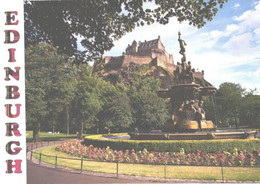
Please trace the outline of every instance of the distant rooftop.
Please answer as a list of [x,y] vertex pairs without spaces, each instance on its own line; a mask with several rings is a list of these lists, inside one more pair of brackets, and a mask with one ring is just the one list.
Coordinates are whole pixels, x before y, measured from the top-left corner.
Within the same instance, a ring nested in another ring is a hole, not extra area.
[[139,42],[139,47],[144,48],[145,47],[149,47],[158,45],[159,39],[160,38],[148,41],[143,42]]

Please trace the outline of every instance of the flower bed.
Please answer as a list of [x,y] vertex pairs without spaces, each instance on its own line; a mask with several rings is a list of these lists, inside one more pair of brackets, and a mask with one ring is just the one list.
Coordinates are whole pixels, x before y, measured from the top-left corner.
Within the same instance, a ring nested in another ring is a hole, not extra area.
[[180,165],[187,165],[210,166],[252,166],[259,165],[260,161],[260,152],[249,153],[245,150],[243,151],[239,151],[236,149],[231,153],[224,151],[215,153],[211,153],[203,152],[199,150],[195,153],[185,153],[185,149],[181,149],[180,152],[163,152],[147,151],[145,148],[143,151],[127,150],[118,150],[120,151],[113,150],[108,147],[102,149],[97,147],[82,145],[80,141],[74,141],[72,142],[68,142],[61,145],[57,146],[56,150],[72,155],[85,158],[91,159],[97,161],[115,162],[124,163],[149,164],[157,164]]

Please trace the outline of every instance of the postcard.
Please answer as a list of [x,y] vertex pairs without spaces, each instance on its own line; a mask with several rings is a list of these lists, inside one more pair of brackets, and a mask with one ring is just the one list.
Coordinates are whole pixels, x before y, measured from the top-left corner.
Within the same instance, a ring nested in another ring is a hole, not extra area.
[[188,182],[197,183],[260,182],[260,113],[260,23],[260,0],[203,0],[197,1],[187,0],[165,1],[71,0],[57,1],[9,0],[0,2],[0,48],[1,52],[0,73],[0,117],[1,122],[0,135],[0,183],[42,184],[49,183],[61,184],[86,183],[150,183],[155,182],[184,183]]

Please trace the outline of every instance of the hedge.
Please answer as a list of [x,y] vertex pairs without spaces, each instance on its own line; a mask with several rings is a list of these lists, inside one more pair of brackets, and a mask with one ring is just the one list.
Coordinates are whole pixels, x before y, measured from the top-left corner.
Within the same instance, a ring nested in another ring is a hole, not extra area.
[[[232,140],[228,139],[224,140],[133,140],[105,139],[102,137],[107,135],[98,135],[94,135],[86,136],[83,143],[87,145],[92,145],[96,147],[105,148],[108,146],[115,150],[129,150],[133,149],[137,151],[143,150],[145,148],[150,151],[169,152],[179,152],[181,148],[184,148],[185,152],[188,153],[196,152],[198,150],[209,152],[215,152],[224,151],[233,152],[233,149],[236,148],[239,150],[246,150],[249,152],[256,151],[260,151],[260,139],[244,139]],[[112,134],[115,135],[127,135],[126,134]]]

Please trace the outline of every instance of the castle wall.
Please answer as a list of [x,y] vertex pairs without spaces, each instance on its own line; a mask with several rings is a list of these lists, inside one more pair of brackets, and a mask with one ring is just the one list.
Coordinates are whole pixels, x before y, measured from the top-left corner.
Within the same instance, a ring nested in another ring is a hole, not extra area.
[[106,65],[106,69],[114,70],[118,69],[122,67],[128,67],[129,63],[133,62],[134,63],[139,65],[148,64],[152,61],[152,58],[148,56],[140,56],[126,55],[122,55],[124,56],[114,57],[105,57],[105,61],[104,61]]
[[127,67],[129,64],[130,63],[132,62],[139,65],[148,64],[151,62],[152,58],[148,56],[136,56],[128,55],[124,55],[122,66],[123,67]]
[[159,66],[166,69],[170,71],[173,71],[175,67],[174,66],[174,65],[168,63],[158,60],[157,61],[157,66]]
[[174,68],[173,60],[172,55],[169,55],[165,50],[157,49],[155,50],[153,50],[152,54],[152,58],[157,58],[157,66],[159,66],[165,68],[169,68],[167,69],[173,70]]
[[160,40],[158,43],[158,49],[165,50],[165,48]]
[[129,45],[126,49],[126,54],[123,55],[118,57],[105,57],[105,64],[109,65],[108,66],[107,69],[112,68],[110,69],[115,70],[121,67],[128,67],[129,63],[133,62],[134,63],[138,65],[149,64],[153,61],[154,63],[151,64],[165,68],[169,70],[173,70],[174,68],[173,56],[167,53],[167,52],[160,39],[160,37],[158,37],[158,39],[138,43],[134,41],[131,46]]
[[141,51],[139,48],[138,52],[133,53],[135,52],[129,53],[127,53],[129,54],[125,53],[130,56],[130,55],[135,56],[141,56],[152,57],[152,49],[150,48],[143,48]]
[[122,66],[123,60],[124,59],[123,56],[118,56],[120,57],[105,57],[105,62],[106,66],[105,64],[106,69],[110,69],[108,70],[114,69],[114,70],[118,69]]

